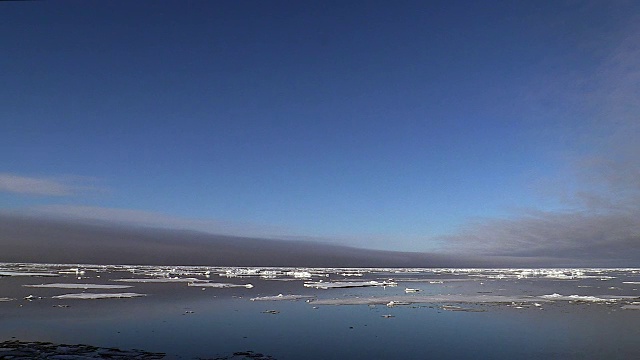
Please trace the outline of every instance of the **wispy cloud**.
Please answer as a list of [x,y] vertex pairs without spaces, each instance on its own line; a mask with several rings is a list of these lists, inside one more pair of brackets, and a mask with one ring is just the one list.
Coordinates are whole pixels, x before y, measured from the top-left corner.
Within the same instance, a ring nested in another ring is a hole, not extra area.
[[29,177],[6,173],[0,173],[0,192],[6,192],[32,195],[55,196],[66,196],[73,195],[76,191],[75,187],[63,181],[45,178]]

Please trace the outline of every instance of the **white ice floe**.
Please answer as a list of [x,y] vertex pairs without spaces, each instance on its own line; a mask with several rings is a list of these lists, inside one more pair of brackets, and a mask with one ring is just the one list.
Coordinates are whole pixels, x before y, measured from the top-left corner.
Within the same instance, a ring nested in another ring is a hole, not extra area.
[[624,284],[640,284],[640,282],[638,281],[623,281]]
[[60,275],[55,273],[34,272],[27,272],[7,271],[0,271],[0,276],[30,276],[51,277],[55,277]]
[[2,302],[11,301],[15,299],[3,297],[0,297],[0,302]]
[[119,289],[130,288],[133,286],[127,285],[115,285],[93,284],[69,283],[53,283],[51,284],[22,285],[25,287],[38,288],[53,288],[76,289]]
[[66,294],[51,297],[57,299],[98,299],[121,298],[130,298],[146,296],[145,294],[131,293],[74,293],[70,294]]
[[296,300],[301,300],[303,299],[308,300],[316,298],[314,297],[316,296],[300,295],[288,295],[278,294],[280,295],[272,296],[267,296],[251,298],[250,300],[253,301],[275,301]]
[[624,305],[623,304],[622,309],[631,310],[640,310],[640,304],[627,304],[629,305]]
[[414,288],[405,288],[405,293],[415,293],[421,291],[420,289]]
[[114,281],[122,282],[143,283],[208,283],[210,280],[203,280],[195,278],[128,278],[126,279],[115,279]]
[[603,297],[576,295],[563,295],[556,293],[553,294],[540,296],[540,298],[550,300],[578,301],[591,302],[612,302],[622,300],[634,299],[638,297],[632,296],[601,296]]
[[320,281],[318,282],[310,282],[304,283],[304,286],[313,288],[322,289],[342,288],[365,287],[369,287],[380,286],[384,287],[391,286],[389,287],[397,286],[397,283],[392,281],[384,281],[380,282],[376,281],[367,281],[355,282],[351,281],[325,282]]
[[253,288],[253,284],[243,284],[221,283],[213,283],[203,282],[199,282],[197,283],[188,283],[188,286],[195,287],[199,287],[220,288],[234,288],[238,287],[249,288]]

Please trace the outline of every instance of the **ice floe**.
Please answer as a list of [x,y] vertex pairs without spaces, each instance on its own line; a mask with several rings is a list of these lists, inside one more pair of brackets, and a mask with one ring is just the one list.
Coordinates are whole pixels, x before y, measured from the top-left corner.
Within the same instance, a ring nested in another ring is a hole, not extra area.
[[130,288],[133,286],[127,285],[117,285],[95,284],[69,283],[52,283],[50,284],[41,284],[27,285],[23,285],[24,287],[39,288],[53,288],[76,289],[119,289]]
[[267,296],[251,298],[250,300],[253,301],[279,301],[304,300],[308,300],[316,298],[314,297],[316,296],[304,295],[295,295],[291,294],[287,295],[279,294],[280,295],[272,296]]
[[15,299],[4,297],[0,297],[0,302],[2,302],[11,301]]
[[109,299],[114,298],[118,299],[123,298],[128,298],[141,297],[146,296],[145,294],[133,293],[74,293],[70,294],[65,294],[51,297],[57,299]]
[[115,279],[114,281],[122,282],[143,283],[206,283],[210,281],[194,278],[128,278],[126,279]]
[[45,277],[55,277],[60,275],[55,273],[33,272],[29,272],[9,271],[0,271],[0,276],[24,276]]
[[239,287],[246,288],[253,288],[253,284],[242,284],[222,283],[218,283],[200,282],[194,283],[190,282],[187,286],[196,287],[221,288],[235,288]]
[[383,281],[381,282],[373,280],[371,281],[361,281],[357,282],[353,281],[348,281],[326,282],[321,281],[315,282],[310,282],[304,283],[305,288],[306,287],[321,289],[344,288],[367,287],[374,287],[376,286],[387,287],[387,286],[392,287],[397,286],[397,283],[393,281]]
[[599,297],[587,295],[563,295],[556,293],[553,294],[540,296],[540,298],[551,300],[579,301],[588,302],[613,302],[621,300],[626,300],[638,298],[634,296],[605,296]]

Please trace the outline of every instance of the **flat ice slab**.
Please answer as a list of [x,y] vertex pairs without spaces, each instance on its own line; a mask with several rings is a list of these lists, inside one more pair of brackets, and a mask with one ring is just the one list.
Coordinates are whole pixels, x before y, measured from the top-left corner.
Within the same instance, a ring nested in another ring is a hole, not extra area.
[[324,305],[384,305],[393,304],[397,305],[404,304],[429,303],[503,303],[522,302],[545,301],[536,297],[514,296],[482,295],[436,295],[432,296],[420,295],[400,295],[398,296],[370,297],[356,298],[324,299],[316,300],[313,304]]
[[24,272],[4,271],[0,271],[0,276],[30,276],[51,277],[55,277],[60,275],[55,273],[34,272]]
[[288,295],[278,294],[280,295],[272,296],[267,296],[251,298],[250,300],[253,301],[288,301],[286,300],[292,301],[290,300],[314,299],[315,297],[316,296],[302,295],[294,295],[292,294]]
[[67,294],[55,296],[51,298],[58,299],[98,299],[121,298],[129,298],[146,296],[145,294],[131,293],[75,293],[71,294]]
[[15,299],[3,297],[0,297],[0,302],[9,301],[11,301]]
[[206,283],[209,281],[195,278],[128,278],[126,279],[115,279],[114,281],[122,282],[141,283],[201,283]]
[[69,283],[53,283],[51,284],[22,285],[25,287],[38,288],[53,288],[76,289],[119,289],[130,288],[133,286],[127,285],[115,285],[93,284]]
[[310,282],[304,283],[304,286],[314,288],[321,289],[344,288],[364,287],[385,286],[397,286],[397,282],[385,281],[381,282],[375,281],[362,281],[358,282],[352,281],[345,281],[341,282],[339,281],[337,282]]
[[636,299],[639,297],[633,296],[599,296],[601,297],[593,296],[571,295],[563,295],[555,293],[553,294],[540,296],[540,298],[551,300],[579,301],[590,302],[611,302],[615,301],[624,300]]
[[248,288],[253,288],[253,284],[243,284],[221,283],[212,283],[202,282],[198,282],[196,283],[188,283],[188,286],[195,287],[199,287],[220,288],[235,288],[239,287]]

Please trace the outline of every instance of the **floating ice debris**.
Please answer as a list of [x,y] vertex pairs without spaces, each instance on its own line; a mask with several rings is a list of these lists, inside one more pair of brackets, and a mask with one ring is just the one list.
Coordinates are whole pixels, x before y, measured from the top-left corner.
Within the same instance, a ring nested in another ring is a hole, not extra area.
[[312,274],[310,272],[306,271],[291,271],[286,273],[287,275],[292,276],[295,278],[311,278],[312,276]]
[[50,284],[23,285],[24,287],[39,288],[53,288],[76,289],[119,289],[130,288],[133,286],[125,285],[114,285],[92,284],[85,284],[77,283],[79,284],[69,283],[54,283]]
[[393,301],[389,301],[386,305],[388,307],[393,307],[401,305],[410,305],[410,303],[408,302],[401,301],[397,301],[391,300]]
[[303,299],[308,300],[316,298],[314,296],[302,295],[288,295],[278,294],[280,295],[272,296],[267,296],[251,298],[250,300],[253,301],[278,301],[295,300],[299,300]]
[[183,282],[190,283],[207,283],[209,280],[203,280],[195,278],[129,278],[125,279],[115,279],[114,281],[122,282],[143,283],[185,283]]
[[624,305],[620,308],[627,310],[640,310],[640,304],[626,304],[628,305]]
[[381,315],[381,317],[385,318],[389,319],[387,318],[392,318],[396,317],[394,315],[386,314],[385,315]]
[[621,283],[628,284],[640,284],[640,282],[638,281],[624,281]]
[[421,291],[420,289],[412,288],[405,288],[405,293],[415,293]]
[[277,314],[280,312],[276,310],[264,310],[266,311],[262,311],[262,313],[269,314]]
[[238,287],[249,288],[253,288],[253,284],[242,284],[220,283],[196,282],[198,283],[188,283],[188,286],[194,287],[198,287],[223,288],[231,288]]
[[464,308],[459,306],[449,305],[443,305],[445,306],[441,306],[441,309],[448,311],[468,312],[483,312],[487,311],[485,309],[469,308]]
[[75,293],[71,294],[67,294],[55,296],[51,298],[58,299],[97,299],[120,298],[129,298],[146,296],[145,294],[131,293]]
[[0,302],[2,302],[11,301],[15,299],[3,297],[0,297]]
[[26,272],[6,271],[0,271],[0,276],[26,276],[47,277],[55,277],[60,275],[55,273],[34,272]]
[[304,283],[304,286],[314,288],[320,289],[343,288],[366,287],[381,286],[385,287],[388,286],[392,287],[397,285],[397,283],[392,281],[386,281],[380,282],[372,280],[373,281],[353,282],[350,281],[346,282],[321,282],[323,281],[316,282],[312,282]]

